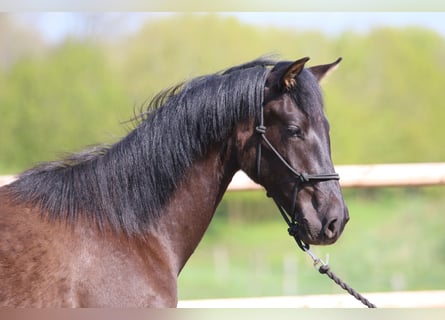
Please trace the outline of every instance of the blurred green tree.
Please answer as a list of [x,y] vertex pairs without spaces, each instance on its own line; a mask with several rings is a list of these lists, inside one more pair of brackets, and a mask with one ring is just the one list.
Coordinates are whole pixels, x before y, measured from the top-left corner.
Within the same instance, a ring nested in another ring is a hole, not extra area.
[[53,159],[57,152],[65,152],[78,149],[85,145],[110,140],[105,134],[120,135],[124,132],[119,125],[120,112],[117,106],[124,106],[129,104],[123,92],[122,86],[110,69],[103,51],[95,45],[68,40],[62,45],[39,59],[23,58],[5,72],[0,91],[0,103],[2,111],[0,166],[1,170],[7,172],[15,172],[23,169],[35,162]]
[[47,46],[45,54],[19,56],[9,67],[0,71],[0,173],[13,173],[24,169],[35,162],[52,159],[58,151],[78,150],[84,145],[116,140],[126,129],[118,123],[132,117],[133,108],[141,107],[160,90],[198,75],[209,73],[268,54],[276,53],[289,60],[307,56],[312,58],[308,65],[327,63],[342,55],[344,59],[338,70],[328,77],[322,84],[326,99],[326,111],[331,124],[332,147],[335,164],[358,163],[445,161],[445,152],[440,138],[445,135],[445,111],[442,105],[442,92],[445,85],[445,40],[434,32],[419,28],[380,28],[365,34],[346,32],[335,38],[315,32],[303,32],[265,27],[259,28],[241,23],[234,18],[224,18],[214,14],[202,15],[178,14],[165,19],[147,22],[142,29],[130,36],[109,37],[106,41],[100,41],[98,33],[90,37],[69,39],[56,47]]

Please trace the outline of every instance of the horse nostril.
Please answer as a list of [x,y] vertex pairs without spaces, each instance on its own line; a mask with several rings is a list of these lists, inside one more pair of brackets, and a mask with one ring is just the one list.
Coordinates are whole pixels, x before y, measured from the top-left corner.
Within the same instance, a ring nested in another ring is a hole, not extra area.
[[324,230],[324,235],[325,235],[327,239],[331,239],[335,237],[337,232],[337,219],[334,219],[326,223]]

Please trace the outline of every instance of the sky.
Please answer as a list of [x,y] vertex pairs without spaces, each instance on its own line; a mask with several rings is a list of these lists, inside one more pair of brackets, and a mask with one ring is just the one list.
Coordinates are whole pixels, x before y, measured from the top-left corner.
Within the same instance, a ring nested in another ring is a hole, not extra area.
[[337,35],[347,30],[352,30],[358,32],[366,32],[375,27],[384,26],[423,26],[434,30],[445,36],[445,12],[350,12],[323,12],[309,13],[311,12],[297,13],[293,12],[287,13],[281,13],[239,13],[238,15],[242,21],[260,24],[270,24],[276,26],[287,27],[295,27],[314,30],[320,30],[329,35]]
[[[431,29],[445,37],[445,12],[228,12],[219,14],[226,16],[234,16],[242,22],[264,27],[271,26],[290,29],[307,30],[315,30],[320,31],[330,36],[336,36],[347,30],[361,33],[365,33],[376,27],[387,26],[400,27],[419,26]],[[30,24],[41,32],[48,41],[55,43],[61,41],[68,34],[77,34],[85,32],[85,14],[75,13],[53,12],[55,13],[22,13],[14,14],[25,24]],[[134,13],[122,13],[90,14],[90,16],[98,17],[113,24],[114,20],[119,27],[119,33],[131,33],[136,31],[146,20],[161,19],[173,13],[159,13],[136,12]]]

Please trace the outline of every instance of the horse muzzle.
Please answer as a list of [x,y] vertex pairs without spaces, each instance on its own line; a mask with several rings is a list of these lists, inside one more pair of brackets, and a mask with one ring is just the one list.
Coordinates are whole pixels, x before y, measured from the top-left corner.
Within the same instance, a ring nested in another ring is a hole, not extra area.
[[341,235],[347,222],[349,221],[349,215],[347,206],[343,205],[339,208],[330,208],[326,211],[321,219],[318,216],[315,212],[303,212],[297,220],[297,226],[296,231],[299,238],[306,244],[321,245],[329,245],[335,243]]

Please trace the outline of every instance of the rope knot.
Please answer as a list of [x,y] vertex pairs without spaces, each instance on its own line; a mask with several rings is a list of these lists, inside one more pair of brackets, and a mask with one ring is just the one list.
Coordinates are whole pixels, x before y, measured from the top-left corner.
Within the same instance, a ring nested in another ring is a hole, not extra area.
[[297,224],[293,224],[289,226],[288,231],[289,235],[293,237],[296,237],[298,234],[298,226]]
[[318,271],[322,274],[326,274],[329,270],[330,269],[329,265],[325,264],[323,265],[321,265],[318,270],[320,270]]
[[256,127],[255,130],[257,133],[261,134],[265,134],[266,132],[266,127],[262,125],[260,125]]

